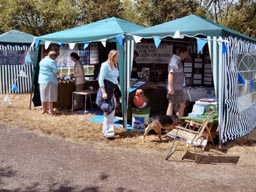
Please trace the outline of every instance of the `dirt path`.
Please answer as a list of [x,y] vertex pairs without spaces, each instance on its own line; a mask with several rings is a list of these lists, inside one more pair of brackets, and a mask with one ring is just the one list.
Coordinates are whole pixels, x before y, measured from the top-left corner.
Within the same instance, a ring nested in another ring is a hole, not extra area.
[[165,161],[163,155],[147,153],[130,149],[115,149],[114,151],[106,144],[97,144],[87,143],[83,144],[73,143],[44,136],[40,136],[22,129],[10,128],[5,125],[0,123],[0,191],[31,192],[39,191],[98,192],[115,191],[119,192],[132,191],[148,192],[161,191],[220,191],[243,191],[252,192],[256,190],[256,162],[248,162],[242,156],[237,164],[221,164],[215,165],[197,164],[190,162],[183,162]]

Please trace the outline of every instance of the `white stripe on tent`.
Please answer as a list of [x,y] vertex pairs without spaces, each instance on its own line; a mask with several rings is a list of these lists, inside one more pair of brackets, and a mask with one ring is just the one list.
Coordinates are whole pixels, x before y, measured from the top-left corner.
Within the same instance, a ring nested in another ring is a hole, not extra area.
[[207,40],[208,38],[209,51],[211,59],[212,66],[213,72],[213,78],[214,82],[215,92],[217,103],[218,114],[219,128],[218,126],[219,134],[219,139],[221,143],[222,141],[222,133],[224,128],[223,127],[223,115],[222,117],[223,109],[223,103],[222,105],[223,97],[223,86],[224,82],[223,73],[223,69],[222,56],[221,49],[220,49],[217,37],[209,37],[208,35]]
[[7,50],[18,51],[22,50],[27,51],[28,50],[30,46],[22,45],[24,46],[18,45],[13,45],[15,46],[7,45],[0,45],[0,50],[2,51]]
[[130,79],[132,67],[133,58],[134,46],[134,40],[130,40],[126,39],[124,46],[124,85],[124,96],[122,100],[124,102],[126,102],[124,106],[123,104],[124,109],[123,110],[123,124],[124,128],[126,128],[128,119],[127,120],[128,113],[127,115],[128,108],[129,90],[128,92],[130,85]]
[[226,61],[227,51],[224,55],[222,52],[222,43],[217,43],[217,49],[218,61],[218,65],[219,83],[218,88],[219,86],[219,97],[218,95],[219,101],[219,110],[218,108],[219,116],[219,121],[220,139],[222,143],[223,141],[223,135],[225,124],[223,116],[224,116],[223,114],[225,110],[224,109],[225,95],[226,87],[224,86],[228,86],[226,84],[226,65],[227,65]]
[[[131,73],[133,65],[134,49],[134,40],[128,40],[127,43],[127,52],[126,57],[127,55],[126,59],[127,63],[127,87],[129,90],[130,86],[130,81]],[[128,90],[127,91],[128,93]]]
[[[21,93],[27,93],[31,92],[32,82],[32,75],[33,65],[27,65],[23,64],[25,65],[0,65],[0,94],[14,93],[13,92],[11,89],[14,82],[17,86],[20,94]],[[22,70],[27,74],[27,77],[22,77],[18,76],[21,69]]]

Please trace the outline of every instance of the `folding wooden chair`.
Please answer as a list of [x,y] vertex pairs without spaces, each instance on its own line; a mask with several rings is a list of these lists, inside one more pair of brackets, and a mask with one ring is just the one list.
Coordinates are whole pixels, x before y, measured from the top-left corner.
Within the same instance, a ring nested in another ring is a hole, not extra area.
[[[167,161],[174,152],[175,152],[180,141],[184,141],[187,145],[186,150],[187,148],[186,152],[188,151],[190,146],[193,146],[195,151],[195,160],[198,164],[200,161],[200,159],[197,159],[197,152],[196,150],[199,146],[201,149],[201,154],[202,154],[207,144],[209,136],[208,124],[210,120],[213,116],[215,112],[216,111],[212,111],[206,116],[205,120],[201,123],[195,122],[191,122],[191,121],[186,123],[185,127],[177,126],[169,132],[167,133],[167,137],[172,138],[174,139],[172,143],[171,147],[166,157]],[[198,129],[196,130],[192,130],[190,126],[191,123],[198,125]]]

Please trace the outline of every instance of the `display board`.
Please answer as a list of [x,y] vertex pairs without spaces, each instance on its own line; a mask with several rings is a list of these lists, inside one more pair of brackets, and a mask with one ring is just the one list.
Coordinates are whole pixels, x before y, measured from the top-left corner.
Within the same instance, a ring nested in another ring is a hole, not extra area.
[[203,85],[208,86],[213,86],[213,73],[211,63],[210,57],[208,54],[206,57],[205,55],[204,62],[204,72]]
[[[70,57],[70,53],[75,52],[79,55],[81,63],[84,65],[87,65],[96,64],[99,62],[98,55],[98,44],[96,43],[91,43],[88,47],[84,49],[83,45],[80,45],[78,44],[72,49],[69,48],[69,45],[63,45],[62,47],[58,47],[56,51],[57,53],[58,51],[58,56],[56,59],[57,64],[62,67],[72,67],[74,66],[74,62],[72,61]],[[51,48],[50,46],[49,50],[54,50],[57,48]],[[41,54],[42,56],[44,51],[45,53],[45,50],[42,50],[42,54]]]
[[80,60],[82,64],[83,65],[89,65],[90,63],[90,50],[88,49],[83,50],[79,49],[78,52],[79,58],[80,56]]
[[198,85],[198,86],[202,85],[203,79],[203,56],[199,54],[198,55],[194,55],[193,60],[193,85]]
[[[56,50],[56,47],[50,47],[49,50],[54,50],[58,52],[58,56],[56,59],[57,64],[59,69],[60,69],[60,76],[68,75],[73,72],[74,62],[71,60],[70,55],[73,51],[79,55],[80,59],[81,62],[84,67],[85,73],[86,75],[90,75],[93,74],[95,64],[98,64],[99,60],[99,56],[98,43],[92,43],[86,48],[84,48],[84,45],[80,44],[76,44],[74,48],[70,49],[69,45],[62,45],[62,46],[57,48]],[[45,50],[42,50],[41,56],[42,55],[44,55]]]
[[212,87],[213,85],[213,77],[211,64],[209,55],[197,54],[192,54],[192,58],[191,61],[185,61],[184,66],[184,71],[186,83],[187,86],[201,86]]

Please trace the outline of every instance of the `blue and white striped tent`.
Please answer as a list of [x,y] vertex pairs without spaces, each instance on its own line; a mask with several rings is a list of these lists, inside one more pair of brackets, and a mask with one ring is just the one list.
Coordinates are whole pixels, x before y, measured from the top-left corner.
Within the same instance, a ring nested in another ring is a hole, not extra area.
[[183,37],[200,38],[208,43],[209,50],[213,72],[215,92],[217,101],[219,120],[219,132],[220,142],[223,143],[244,136],[253,130],[256,126],[256,115],[255,111],[256,107],[256,87],[254,84],[256,77],[256,40],[242,34],[236,31],[195,15],[192,15],[181,18],[137,31],[132,34],[135,38],[151,38],[161,40],[167,37],[179,38]]
[[[28,63],[25,62],[25,59],[19,63],[12,63],[13,59],[10,59],[10,62],[4,62],[5,59],[2,57],[4,59],[0,61],[0,94],[4,94],[13,93],[12,86],[14,83],[17,87],[19,93],[27,93],[31,91],[32,85],[32,76],[33,66],[32,62]],[[34,36],[20,31],[12,30],[7,32],[0,35],[0,50],[2,54],[8,57],[10,52],[12,52],[11,56],[17,56],[18,52],[21,51],[28,53],[31,43],[33,42]]]

